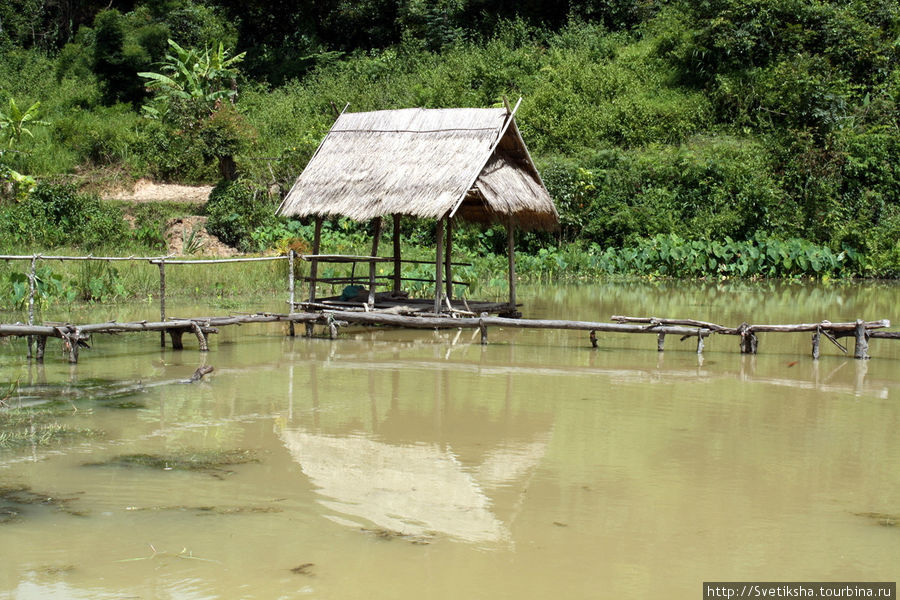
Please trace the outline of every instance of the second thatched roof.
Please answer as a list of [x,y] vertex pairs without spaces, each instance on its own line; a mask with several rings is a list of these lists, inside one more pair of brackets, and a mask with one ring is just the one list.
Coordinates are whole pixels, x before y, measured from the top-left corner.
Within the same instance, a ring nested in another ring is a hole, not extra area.
[[483,223],[512,221],[520,228],[552,229],[557,225],[558,217],[555,207],[530,157],[516,125],[513,113],[504,109],[409,109],[341,114],[280,206],[278,214],[288,216],[344,216],[360,221],[395,214],[434,219],[452,216]]

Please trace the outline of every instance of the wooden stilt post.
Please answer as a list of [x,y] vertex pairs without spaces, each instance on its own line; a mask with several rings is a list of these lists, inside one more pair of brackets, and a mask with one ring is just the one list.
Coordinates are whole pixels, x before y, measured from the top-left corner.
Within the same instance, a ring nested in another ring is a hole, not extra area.
[[452,234],[453,230],[452,223],[452,219],[448,216],[446,226],[445,276],[446,296],[448,300],[452,300],[453,295],[452,282]]
[[859,359],[869,359],[868,350],[868,334],[865,327],[865,322],[861,319],[856,321],[855,338],[855,347],[854,358]]
[[746,322],[740,325],[738,329],[740,334],[740,349],[742,354],[757,354],[758,340],[756,336],[753,332],[748,330],[749,326]]
[[704,348],[704,337],[701,331],[698,329],[697,338],[697,354],[702,355]]
[[657,339],[657,348],[658,352],[663,352],[664,350],[665,340],[666,334],[664,333],[659,333]]
[[393,230],[392,234],[393,242],[393,269],[394,267],[392,294],[398,296],[401,290],[401,251],[400,236],[401,214],[393,214]]
[[[293,313],[295,309],[295,280],[294,267],[295,263],[294,259],[295,255],[295,251],[291,248],[288,254],[288,262],[289,272],[288,276],[289,294],[289,313]],[[295,325],[293,321],[289,321],[289,337],[295,337]]]
[[[33,255],[31,261],[29,276],[29,293],[28,316],[28,325],[34,325],[34,310],[36,287],[36,265],[37,255]],[[28,352],[27,357],[32,359],[32,348],[34,340],[34,336],[28,336],[27,340]]]
[[510,305],[509,312],[513,314],[517,313],[516,308],[516,282],[515,259],[514,251],[515,241],[515,225],[513,216],[511,215],[507,223],[508,243],[508,258],[509,270],[508,274],[509,280],[509,303]]
[[[377,263],[373,261],[369,263],[369,291],[367,304],[372,309],[375,303],[376,283],[376,273]],[[378,216],[375,220],[375,228],[372,246],[372,251],[370,256],[377,257],[382,229],[382,218]]]
[[436,253],[435,264],[436,268],[435,275],[435,289],[434,314],[440,314],[442,309],[442,299],[443,285],[442,281],[443,261],[444,225],[443,217],[437,220],[436,241]]
[[818,360],[820,355],[820,332],[816,331],[812,336],[812,357],[814,360]]
[[481,345],[487,345],[488,341],[487,325],[484,322],[484,318],[488,316],[488,313],[482,312],[480,316],[479,322],[479,326],[481,337]]
[[[163,323],[166,319],[165,301],[166,293],[165,268],[165,260],[161,259],[158,264],[160,276],[160,319]],[[165,331],[160,331],[160,343],[161,347],[165,348]]]
[[80,332],[77,327],[72,331],[67,333],[65,339],[68,346],[68,362],[71,364],[78,364]]
[[[310,302],[314,302],[316,298],[316,290],[318,263],[317,259],[313,258],[310,262],[310,277],[309,300]],[[314,237],[313,241],[312,252],[314,256],[319,254],[321,238],[321,232],[323,220],[322,216],[315,216],[315,222]]]
[[598,347],[598,341],[595,330],[591,330],[590,333],[589,338],[593,349]]
[[199,344],[199,352],[209,352],[208,342],[207,338],[199,324],[193,321],[191,324],[192,329],[198,340]]
[[[318,263],[317,259],[313,258],[310,262],[310,273],[309,302],[315,302],[316,294],[317,273]],[[322,216],[316,216],[312,252],[314,256],[319,254],[321,238],[321,232],[323,220]],[[313,323],[307,322],[305,326],[307,337],[311,337],[313,332]]]
[[173,350],[183,350],[183,342],[182,338],[184,331],[179,329],[173,329],[169,331]]

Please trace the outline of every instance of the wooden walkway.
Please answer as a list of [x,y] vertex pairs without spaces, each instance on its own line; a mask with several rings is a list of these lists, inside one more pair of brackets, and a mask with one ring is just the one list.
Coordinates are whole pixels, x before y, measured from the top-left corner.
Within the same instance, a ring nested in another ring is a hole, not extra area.
[[[435,290],[441,292],[435,299],[409,299],[399,291],[400,281],[409,280],[400,276],[399,265],[403,262],[420,263],[424,261],[401,261],[397,252],[394,257],[378,257],[376,242],[371,256],[320,255],[316,254],[300,256],[291,251],[285,256],[232,258],[207,260],[179,259],[169,256],[147,257],[121,257],[22,255],[0,255],[1,260],[29,261],[28,323],[0,324],[0,337],[28,337],[28,357],[43,361],[48,338],[59,338],[70,363],[77,363],[80,351],[94,334],[159,332],[161,346],[165,346],[168,334],[173,349],[183,349],[183,337],[186,332],[197,337],[200,352],[209,351],[208,337],[223,327],[253,323],[287,323],[293,337],[296,323],[305,323],[307,335],[312,335],[315,324],[325,327],[328,338],[337,339],[339,328],[351,325],[431,329],[476,329],[480,331],[482,344],[488,344],[488,327],[571,330],[587,331],[593,348],[598,346],[597,332],[623,334],[652,334],[657,336],[657,350],[664,351],[666,336],[679,336],[680,341],[696,337],[698,355],[703,353],[705,339],[712,335],[738,336],[741,354],[757,354],[760,333],[791,333],[804,332],[812,334],[811,356],[818,360],[822,336],[847,355],[849,350],[839,340],[846,337],[855,338],[854,358],[867,360],[869,339],[900,339],[900,331],[880,331],[891,326],[888,320],[833,323],[829,321],[795,324],[742,324],[736,327],[689,319],[667,319],[652,317],[613,316],[610,322],[526,319],[518,318],[513,272],[510,279],[510,301],[503,303],[479,302],[452,298],[452,284],[443,289],[440,267],[436,272]],[[36,265],[39,260],[80,261],[146,261],[159,269],[159,321],[113,322],[87,324],[51,323],[35,324]],[[288,314],[262,313],[214,317],[171,318],[166,315],[166,265],[203,265],[270,261],[287,261]],[[349,279],[336,278],[316,279],[317,262],[362,263],[369,265],[368,288],[350,301],[340,301],[340,297],[316,298],[316,283],[352,283],[356,281],[353,269]],[[295,258],[310,261],[310,294],[307,302],[296,301]],[[393,292],[376,293],[375,263],[394,261]],[[446,282],[452,282],[448,259]]]
[[95,334],[110,334],[160,332],[162,336],[169,335],[173,349],[183,349],[183,334],[189,333],[197,337],[200,352],[209,351],[208,336],[217,333],[223,327],[254,323],[287,323],[293,336],[295,323],[307,324],[307,334],[312,335],[315,324],[325,327],[329,338],[336,339],[340,328],[352,325],[431,329],[476,329],[480,331],[482,344],[488,344],[488,327],[587,331],[593,348],[598,346],[597,332],[623,334],[657,335],[657,350],[664,351],[666,336],[679,336],[680,340],[696,338],[698,355],[704,351],[704,339],[712,335],[739,336],[741,354],[756,354],[758,350],[758,333],[812,333],[812,357],[818,360],[820,339],[824,337],[846,354],[848,350],[838,339],[851,336],[855,339],[854,358],[868,359],[868,339],[900,339],[900,331],[879,331],[891,326],[888,320],[834,323],[828,322],[781,325],[753,325],[744,323],[737,327],[726,327],[712,323],[686,319],[669,319],[615,316],[608,322],[504,318],[483,313],[477,317],[456,317],[419,315],[413,316],[380,312],[358,312],[338,310],[312,312],[273,313],[176,319],[153,322],[111,322],[87,324],[54,323],[39,325],[17,324],[0,324],[0,337],[14,336],[34,338],[37,342],[36,360],[43,361],[48,338],[59,338],[70,363],[78,363],[80,347],[89,347],[87,341]]

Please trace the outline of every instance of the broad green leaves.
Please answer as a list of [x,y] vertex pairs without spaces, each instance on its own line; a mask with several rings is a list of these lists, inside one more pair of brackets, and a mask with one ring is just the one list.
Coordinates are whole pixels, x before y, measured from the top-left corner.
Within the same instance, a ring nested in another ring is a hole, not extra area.
[[5,142],[8,148],[12,148],[20,143],[23,136],[34,137],[28,126],[44,125],[50,124],[37,118],[41,102],[36,102],[24,111],[19,108],[14,99],[10,97],[7,111],[0,110],[0,141]]
[[216,46],[209,46],[201,51],[194,49],[185,49],[170,39],[168,43],[170,47],[170,53],[166,55],[160,72],[141,72],[137,74],[147,80],[147,88],[156,92],[156,103],[144,107],[144,111],[147,116],[158,117],[180,106],[185,108],[196,117],[200,118],[213,112],[217,103],[234,98],[237,94],[236,83],[239,72],[236,65],[242,61],[246,53],[230,56],[221,42]]

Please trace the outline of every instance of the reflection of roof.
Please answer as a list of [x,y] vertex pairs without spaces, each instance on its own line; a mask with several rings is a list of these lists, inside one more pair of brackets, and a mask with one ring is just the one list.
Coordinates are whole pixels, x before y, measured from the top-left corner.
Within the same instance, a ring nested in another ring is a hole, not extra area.
[[[281,435],[286,446],[303,471],[328,499],[321,501],[325,506],[342,514],[359,517],[379,527],[409,535],[423,535],[433,532],[471,542],[496,542],[509,538],[508,528],[490,510],[491,503],[474,475],[468,473],[451,452],[436,445],[397,446],[361,437],[337,437],[311,434],[300,431],[284,431]],[[546,443],[528,444],[524,450],[498,452],[483,465],[488,485],[499,485],[533,470],[546,448]],[[507,468],[498,467],[496,460],[515,460],[520,464]]]
[[452,109],[414,109],[341,114],[279,208],[279,214],[289,216],[344,216],[357,220],[397,214],[436,219],[457,211],[462,219],[479,222],[503,221],[511,216],[520,228],[554,228],[558,220],[556,209],[533,164],[512,115],[505,109],[456,108]]

